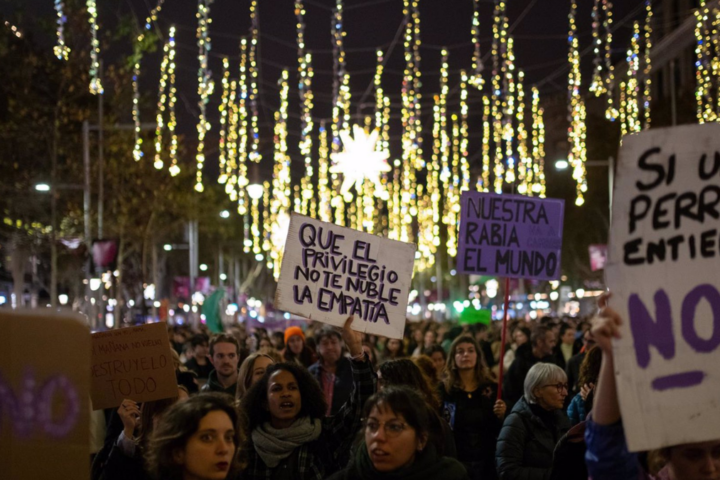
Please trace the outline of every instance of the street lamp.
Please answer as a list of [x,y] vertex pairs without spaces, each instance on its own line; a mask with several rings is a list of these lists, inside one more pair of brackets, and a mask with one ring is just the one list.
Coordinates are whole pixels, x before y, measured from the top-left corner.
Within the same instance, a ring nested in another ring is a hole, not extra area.
[[201,264],[200,266],[199,264],[199,269],[202,271],[206,271],[208,270],[208,266],[205,264]]
[[264,187],[260,184],[251,184],[247,186],[247,192],[251,199],[258,200],[262,198],[264,191]]
[[567,160],[557,160],[555,163],[555,168],[560,171],[565,170],[568,168],[569,164]]
[[230,217],[230,213],[228,210],[224,210],[220,212],[220,217],[224,219],[226,219]]
[[173,249],[171,244],[165,244],[163,247],[164,250],[169,252],[170,251]]
[[35,185],[35,190],[39,192],[49,192],[51,189],[50,185],[45,183],[40,183]]

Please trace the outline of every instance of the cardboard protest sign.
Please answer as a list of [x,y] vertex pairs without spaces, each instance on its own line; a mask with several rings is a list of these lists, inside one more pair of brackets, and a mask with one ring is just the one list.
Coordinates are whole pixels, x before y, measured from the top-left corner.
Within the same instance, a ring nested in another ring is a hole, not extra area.
[[21,314],[0,309],[0,329],[3,333],[3,346],[0,350],[0,477],[15,480],[41,480],[56,478],[86,480],[90,478],[89,459],[89,422],[90,410],[89,399],[90,377],[88,370],[90,359],[90,331],[79,318],[71,314],[53,315],[33,311]]
[[178,394],[174,363],[170,348],[166,323],[155,323],[140,326],[96,333],[92,335],[92,359],[91,368],[92,388],[91,393],[93,406],[95,410],[120,406],[123,399],[131,399],[138,402],[144,402],[174,397]]
[[611,305],[623,317],[622,338],[614,344],[619,397],[628,445],[631,451],[649,450],[678,444],[720,439],[720,378],[717,373],[720,362],[720,210],[720,124],[706,124],[653,130],[624,138],[619,160],[617,180],[614,191],[609,263],[606,267],[606,281],[613,294]]
[[315,320],[342,327],[348,316],[354,315],[353,329],[396,339],[403,337],[408,300],[411,284],[416,247],[414,245],[372,235],[293,213],[291,219],[275,299],[277,308]]
[[461,195],[461,215],[457,269],[459,273],[503,276],[513,278],[552,280],[560,277],[564,200],[538,198],[522,196],[466,191]]

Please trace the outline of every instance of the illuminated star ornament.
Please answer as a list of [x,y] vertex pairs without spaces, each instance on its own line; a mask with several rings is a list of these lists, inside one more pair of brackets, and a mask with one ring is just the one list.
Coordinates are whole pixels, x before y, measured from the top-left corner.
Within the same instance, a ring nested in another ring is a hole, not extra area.
[[340,191],[341,195],[346,197],[350,195],[350,189],[354,185],[359,192],[365,180],[373,182],[376,196],[381,196],[385,189],[381,182],[381,173],[392,171],[387,161],[390,152],[384,151],[376,151],[375,147],[379,136],[379,130],[374,130],[369,135],[361,126],[353,125],[353,137],[350,136],[350,132],[346,130],[339,133],[344,147],[344,152],[332,154],[331,158],[336,163],[330,169],[331,173],[342,173],[344,178]]

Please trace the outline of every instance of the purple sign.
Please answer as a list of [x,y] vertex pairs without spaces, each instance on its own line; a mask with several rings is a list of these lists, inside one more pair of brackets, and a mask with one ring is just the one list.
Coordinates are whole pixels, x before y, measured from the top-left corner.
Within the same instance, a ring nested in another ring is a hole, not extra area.
[[461,215],[457,269],[461,273],[543,280],[553,280],[560,277],[560,272],[564,207],[564,200],[466,191],[461,196]]

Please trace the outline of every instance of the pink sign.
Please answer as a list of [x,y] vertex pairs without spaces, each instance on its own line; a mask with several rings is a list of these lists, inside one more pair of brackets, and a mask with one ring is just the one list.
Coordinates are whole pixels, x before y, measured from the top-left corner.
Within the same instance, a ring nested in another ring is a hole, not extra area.
[[607,245],[595,244],[597,245],[589,245],[589,253],[591,268],[592,272],[604,269],[607,262]]

